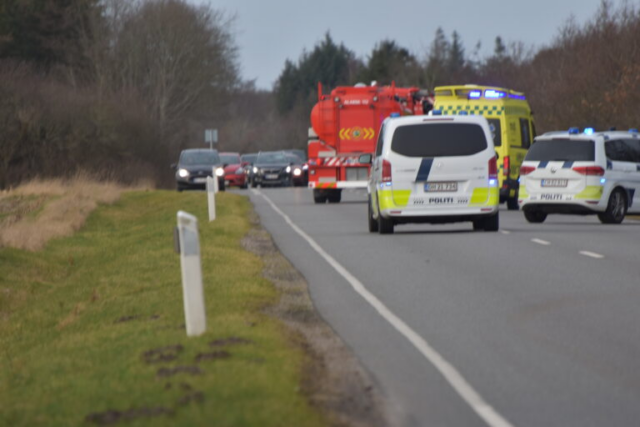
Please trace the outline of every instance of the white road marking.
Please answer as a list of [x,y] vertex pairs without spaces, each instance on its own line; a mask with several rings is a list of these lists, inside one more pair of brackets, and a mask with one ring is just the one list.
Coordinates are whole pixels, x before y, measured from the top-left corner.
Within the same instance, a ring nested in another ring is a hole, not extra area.
[[547,246],[551,244],[550,242],[540,239],[536,238],[532,238],[531,241],[538,244]]
[[507,230],[500,230],[500,234],[501,233],[505,235],[507,235],[511,234],[511,232]]
[[505,418],[491,407],[454,367],[437,352],[430,344],[389,309],[376,297],[355,277],[331,256],[308,235],[301,229],[266,196],[257,190],[252,189],[253,193],[262,197],[290,226],[298,234],[347,281],[358,294],[364,299],[387,321],[411,343],[442,375],[445,379],[466,403],[491,427],[514,427]]
[[586,256],[597,259],[603,259],[604,257],[604,255],[588,251],[580,251],[579,253]]

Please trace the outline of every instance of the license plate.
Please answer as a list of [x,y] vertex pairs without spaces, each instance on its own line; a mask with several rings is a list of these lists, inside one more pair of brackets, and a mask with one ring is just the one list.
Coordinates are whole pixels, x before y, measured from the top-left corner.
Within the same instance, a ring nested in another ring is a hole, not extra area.
[[424,192],[457,192],[457,182],[434,182],[432,183],[425,183]]
[[544,187],[567,187],[568,183],[568,179],[543,179],[541,182],[541,186]]
[[194,178],[193,182],[196,183],[206,183],[206,178]]
[[278,179],[278,174],[266,174],[265,177],[265,179]]

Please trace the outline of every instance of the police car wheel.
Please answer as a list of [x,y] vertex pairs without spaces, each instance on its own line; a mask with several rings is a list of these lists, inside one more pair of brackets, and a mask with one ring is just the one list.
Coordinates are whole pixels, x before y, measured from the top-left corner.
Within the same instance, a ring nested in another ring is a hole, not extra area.
[[368,206],[368,226],[369,232],[373,233],[378,232],[378,224],[377,220],[373,218],[373,211],[371,203],[371,199],[369,197]]
[[540,223],[544,222],[547,216],[547,213],[535,211],[526,211],[525,210],[524,215],[527,221],[531,223]]
[[627,206],[627,202],[624,194],[621,190],[617,189],[611,193],[606,211],[603,213],[598,214],[600,221],[605,224],[618,224],[622,222],[626,214]]
[[496,214],[489,217],[487,217],[473,221],[473,229],[476,231],[498,231],[499,227],[499,216],[500,215]]

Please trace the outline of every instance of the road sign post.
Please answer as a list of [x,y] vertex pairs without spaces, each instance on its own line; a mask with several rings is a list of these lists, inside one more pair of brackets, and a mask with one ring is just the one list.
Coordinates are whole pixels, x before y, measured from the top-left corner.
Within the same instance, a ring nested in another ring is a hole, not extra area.
[[188,336],[198,336],[205,332],[206,328],[206,319],[202,278],[199,237],[198,232],[198,222],[196,217],[184,211],[178,211],[177,216],[179,244],[181,263],[184,307],[186,331]]
[[216,144],[218,141],[218,130],[216,129],[206,129],[205,132],[205,144],[209,144],[211,150],[212,148],[213,150],[213,144]]

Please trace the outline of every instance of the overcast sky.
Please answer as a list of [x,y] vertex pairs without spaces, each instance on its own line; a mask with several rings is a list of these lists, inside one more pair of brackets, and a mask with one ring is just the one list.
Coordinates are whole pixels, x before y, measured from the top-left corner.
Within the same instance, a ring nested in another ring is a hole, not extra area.
[[[500,35],[505,43],[519,41],[537,48],[549,44],[572,15],[578,24],[582,24],[594,16],[602,0],[457,0],[453,1],[405,0],[189,0],[195,3],[209,3],[215,8],[236,16],[234,28],[237,44],[239,48],[242,78],[255,80],[258,88],[271,89],[282,70],[286,59],[297,62],[304,49],[310,51],[329,32],[336,43],[341,43],[364,59],[370,54],[376,43],[384,39],[391,39],[423,59],[438,27],[442,27],[449,39],[454,30],[458,32],[466,49],[466,54],[470,56],[478,40],[483,44],[482,57],[492,53],[496,35]],[[614,0],[616,7],[623,0]],[[630,4],[637,4],[639,0],[631,0]]]

